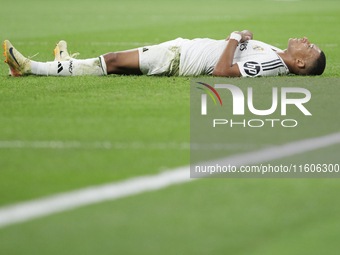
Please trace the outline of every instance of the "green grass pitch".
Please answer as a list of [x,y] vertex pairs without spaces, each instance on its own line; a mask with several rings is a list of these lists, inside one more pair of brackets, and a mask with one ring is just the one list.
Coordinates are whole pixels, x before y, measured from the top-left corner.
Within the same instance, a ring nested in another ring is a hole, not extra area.
[[[205,179],[119,200],[88,206],[0,229],[0,254],[228,254],[246,255],[285,254],[339,254],[339,197],[340,187],[337,179]],[[78,147],[62,148],[47,148],[30,146],[0,148],[0,207],[19,202],[77,189],[160,172],[190,163],[190,150],[184,145],[190,143],[190,77],[150,77],[126,76],[88,77],[32,77],[16,78],[8,77],[8,68],[2,56],[0,66],[0,142],[20,141],[24,144],[54,141],[82,144]],[[102,0],[94,1],[25,1],[1,3],[0,28],[0,40],[8,39],[24,55],[31,56],[38,52],[35,61],[52,61],[54,57],[52,51],[59,40],[67,40],[70,53],[80,52],[79,58],[96,57],[107,52],[123,50],[159,43],[179,37],[188,38],[207,37],[217,39],[226,38],[232,31],[248,29],[254,33],[254,38],[284,49],[290,37],[306,37],[325,51],[327,65],[324,75],[314,78],[321,82],[312,89],[318,103],[312,107],[324,122],[317,123],[299,136],[293,134],[264,141],[260,138],[252,140],[253,149],[260,148],[265,143],[279,144],[304,138],[315,137],[339,131],[338,97],[340,86],[323,84],[325,78],[340,78],[340,52],[339,47],[340,1],[221,1],[184,0],[178,1],[137,0],[115,1]],[[325,160],[336,163],[340,147],[337,145],[285,159],[286,163],[296,161],[298,156],[312,161]],[[263,78],[253,80],[260,88]],[[333,109],[333,113],[323,114],[324,109]],[[241,133],[236,133],[235,142],[241,139]],[[106,143],[116,146],[109,148],[101,145]],[[230,155],[243,151],[229,151]],[[327,116],[334,119],[328,123]]]

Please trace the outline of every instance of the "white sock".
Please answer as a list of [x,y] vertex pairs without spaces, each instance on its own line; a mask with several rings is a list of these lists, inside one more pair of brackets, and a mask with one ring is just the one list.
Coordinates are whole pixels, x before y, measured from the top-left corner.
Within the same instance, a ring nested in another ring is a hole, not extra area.
[[41,62],[31,61],[31,70],[32,74],[44,76],[78,76],[87,75],[98,76],[107,75],[107,68],[103,56],[98,57],[100,58],[84,59],[86,60],[71,59],[68,61],[61,61],[47,62],[45,63]]

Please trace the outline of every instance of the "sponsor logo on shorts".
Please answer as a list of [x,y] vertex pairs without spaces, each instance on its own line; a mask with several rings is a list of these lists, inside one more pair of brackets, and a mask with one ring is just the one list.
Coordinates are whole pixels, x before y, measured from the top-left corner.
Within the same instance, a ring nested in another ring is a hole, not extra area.
[[148,48],[144,47],[143,48],[143,52],[145,52],[149,50]]

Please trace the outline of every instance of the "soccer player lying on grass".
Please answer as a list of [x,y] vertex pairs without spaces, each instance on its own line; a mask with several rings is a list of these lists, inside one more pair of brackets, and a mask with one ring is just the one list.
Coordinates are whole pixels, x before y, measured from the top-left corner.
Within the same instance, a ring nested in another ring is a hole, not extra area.
[[34,75],[49,76],[70,76],[91,75],[98,76],[112,74],[118,74],[180,76],[212,75],[226,77],[241,77],[272,76],[285,75],[291,73],[298,75],[322,75],[326,64],[325,54],[315,45],[310,43],[306,37],[302,39],[289,39],[287,49],[283,51],[275,47],[259,41],[253,40],[253,34],[247,30],[231,33],[226,40],[200,39],[189,40],[180,38],[157,45],[143,47],[136,49],[125,51],[104,54],[96,58],[82,60],[71,58],[67,52],[67,46],[65,41],[60,41],[55,48],[55,61],[45,63],[33,61],[22,56],[12,45],[8,40],[4,41],[4,45],[6,61],[10,68],[11,75],[16,76]]

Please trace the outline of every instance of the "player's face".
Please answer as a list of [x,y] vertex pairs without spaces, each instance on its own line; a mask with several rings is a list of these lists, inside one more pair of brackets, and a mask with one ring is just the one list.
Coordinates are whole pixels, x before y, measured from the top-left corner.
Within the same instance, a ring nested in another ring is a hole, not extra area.
[[317,59],[319,56],[321,52],[320,48],[315,45],[316,44],[310,44],[309,40],[305,37],[302,39],[294,38],[290,38],[288,42],[288,46],[287,50],[290,55],[294,58],[296,59],[300,59],[308,62],[310,60]]

